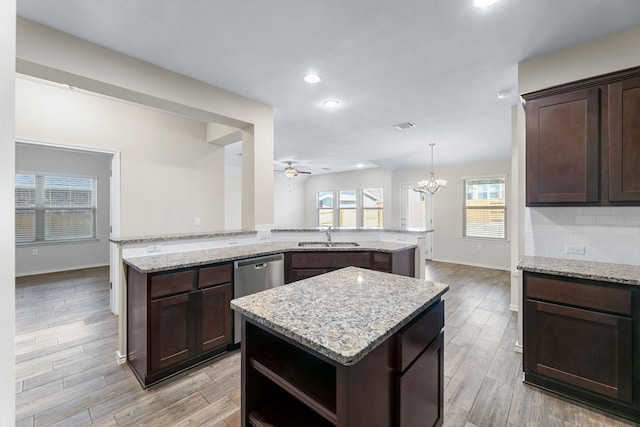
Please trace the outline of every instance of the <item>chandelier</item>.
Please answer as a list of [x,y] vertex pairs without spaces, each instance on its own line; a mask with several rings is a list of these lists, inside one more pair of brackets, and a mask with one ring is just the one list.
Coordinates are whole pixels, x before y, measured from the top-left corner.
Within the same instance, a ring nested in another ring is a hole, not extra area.
[[428,180],[423,180],[418,182],[418,187],[413,189],[415,191],[421,193],[422,196],[427,192],[434,194],[441,189],[446,187],[447,181],[442,179],[436,179],[433,166],[433,152],[435,143],[430,143],[431,151],[431,165],[430,176]]

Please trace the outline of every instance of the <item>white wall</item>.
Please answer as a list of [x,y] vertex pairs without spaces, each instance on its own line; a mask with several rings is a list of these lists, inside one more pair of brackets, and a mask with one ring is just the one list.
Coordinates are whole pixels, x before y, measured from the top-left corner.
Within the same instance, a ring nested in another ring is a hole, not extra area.
[[[243,144],[243,178],[243,219],[247,218],[247,228],[253,229],[257,224],[273,224],[273,108],[269,106],[105,48],[22,18],[17,18],[16,70],[20,73],[88,90],[195,119],[190,121],[177,116],[165,115],[167,123],[163,126],[149,114],[146,123],[137,127],[137,135],[127,128],[119,129],[118,121],[110,121],[111,127],[97,129],[92,144],[103,143],[100,132],[106,131],[109,136],[129,135],[130,139],[139,138],[148,142],[156,140],[157,148],[153,151],[137,150],[122,157],[122,181],[123,195],[121,211],[122,234],[161,234],[193,231],[194,218],[200,216],[202,223],[198,231],[224,228],[223,189],[222,164],[213,148],[207,146],[206,123],[214,122],[240,129],[248,136],[247,144]],[[188,182],[196,183],[198,191],[205,182],[214,192],[197,193],[184,184],[178,199],[161,210],[154,209],[157,205],[154,201],[161,186],[170,190]],[[157,184],[148,195],[137,183],[151,180],[156,179]],[[125,147],[125,142],[110,138],[109,146]],[[121,108],[119,120],[127,123],[126,108]],[[59,104],[61,111],[68,106]],[[245,156],[244,149],[252,151]]]
[[[447,187],[433,196],[433,252],[432,256],[434,260],[508,270],[510,266],[510,241],[504,242],[462,238],[462,229],[463,177],[509,175],[511,171],[511,161],[494,162],[436,167],[436,177],[448,180]],[[315,227],[315,200],[317,191],[384,186],[384,220],[385,228],[400,228],[400,197],[402,184],[414,183],[427,177],[427,171],[423,169],[392,172],[379,169],[371,169],[362,171],[313,176],[308,179],[305,185],[304,203],[305,207],[305,227]]]
[[0,307],[0,340],[3,344],[0,353],[0,425],[5,426],[15,425],[15,366],[14,355],[15,313],[15,241],[14,237],[15,203],[14,193],[15,183],[14,105],[15,55],[15,28],[16,6],[15,0],[0,1],[0,237]]
[[[121,151],[121,233],[126,236],[136,236],[224,229],[224,148],[204,142],[206,127],[205,123],[106,97],[19,77],[16,81],[16,138],[25,140],[55,143],[70,146]],[[201,226],[195,225],[195,217],[200,217]]]
[[[448,181],[445,189],[441,190],[432,197],[433,211],[433,260],[507,270],[510,264],[510,241],[498,241],[483,239],[462,238],[463,218],[464,178],[488,176],[501,176],[510,174],[510,161],[494,162],[441,166],[435,168],[436,177]],[[424,179],[426,175],[421,171],[408,171],[394,174],[394,182],[399,182],[394,188],[399,186],[400,182],[411,182],[410,177]],[[509,197],[510,193],[507,189],[507,210],[509,214],[511,201]],[[507,188],[511,184],[507,176]]]
[[392,172],[382,169],[377,168],[358,171],[317,175],[309,177],[305,184],[305,195],[304,202],[305,210],[304,223],[306,228],[317,227],[316,208],[316,194],[320,191],[337,190],[358,189],[374,187],[383,187],[383,226],[388,229],[393,222],[389,208],[392,200]]
[[[77,243],[64,243],[17,246],[16,251],[16,276],[24,275],[108,265],[109,261],[110,186],[109,179],[109,173],[111,162],[111,155],[64,150],[37,145],[30,145],[18,144],[16,148],[16,171],[23,172],[85,176],[97,178],[97,192],[96,241]],[[33,249],[37,249],[37,255],[33,255]]]
[[274,179],[274,228],[287,229],[305,228],[304,206],[305,194],[305,187],[304,178],[297,177],[292,179],[278,178]]

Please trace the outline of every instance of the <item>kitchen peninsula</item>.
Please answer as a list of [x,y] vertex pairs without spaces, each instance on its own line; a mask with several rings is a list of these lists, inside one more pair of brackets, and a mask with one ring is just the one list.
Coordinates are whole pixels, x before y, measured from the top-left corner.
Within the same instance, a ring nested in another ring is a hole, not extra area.
[[242,426],[296,425],[315,426],[424,426],[442,425],[443,395],[443,346],[444,304],[440,298],[448,289],[448,285],[353,267],[342,269],[234,300],[230,305],[242,314]]
[[410,276],[415,276],[415,244],[377,241],[335,242],[331,245],[321,241],[307,242],[267,242],[147,255],[122,257],[126,268],[126,305],[120,320],[121,332],[127,342],[123,346],[126,360],[144,388],[213,357],[234,347],[233,322],[229,301],[237,295],[234,262],[250,260],[267,255],[283,255],[285,283],[310,277],[348,266],[353,266]]

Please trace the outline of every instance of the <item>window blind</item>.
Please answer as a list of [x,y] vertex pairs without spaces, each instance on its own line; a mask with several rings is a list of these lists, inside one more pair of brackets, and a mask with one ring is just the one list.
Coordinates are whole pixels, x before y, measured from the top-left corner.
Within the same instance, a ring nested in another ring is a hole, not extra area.
[[92,238],[96,238],[96,178],[91,178],[16,174],[16,243],[31,243],[45,241],[65,241]]

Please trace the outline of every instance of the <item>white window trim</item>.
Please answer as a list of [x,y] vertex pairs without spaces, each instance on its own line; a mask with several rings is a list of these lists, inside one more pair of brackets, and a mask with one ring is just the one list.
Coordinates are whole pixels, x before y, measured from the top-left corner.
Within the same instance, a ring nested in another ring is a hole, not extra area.
[[[510,242],[510,232],[509,228],[510,224],[510,210],[509,200],[510,188],[509,173],[502,173],[500,174],[478,175],[462,177],[462,188],[463,192],[462,197],[462,209],[461,240],[476,241],[497,243],[501,244]],[[505,183],[505,238],[497,237],[465,236],[466,220],[466,180],[487,180],[490,179],[504,179]]]

